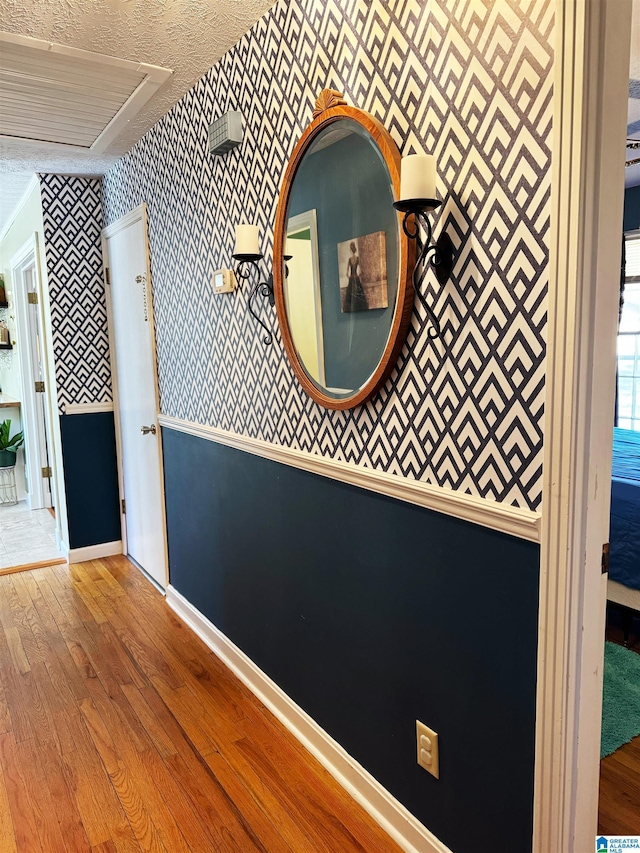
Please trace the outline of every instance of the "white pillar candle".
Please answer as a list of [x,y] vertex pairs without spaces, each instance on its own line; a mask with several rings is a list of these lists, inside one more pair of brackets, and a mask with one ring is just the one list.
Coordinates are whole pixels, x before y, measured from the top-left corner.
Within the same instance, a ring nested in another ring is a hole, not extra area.
[[436,199],[436,164],[434,155],[412,154],[403,157],[401,163],[401,177],[400,200],[419,199]]
[[234,255],[260,255],[258,229],[257,225],[243,223],[236,226],[236,241]]

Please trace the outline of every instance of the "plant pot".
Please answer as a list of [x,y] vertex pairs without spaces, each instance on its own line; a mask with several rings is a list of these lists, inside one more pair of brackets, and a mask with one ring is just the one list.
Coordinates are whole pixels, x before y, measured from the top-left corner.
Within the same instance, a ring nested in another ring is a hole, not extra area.
[[16,463],[16,452],[9,450],[0,450],[0,468],[14,467]]

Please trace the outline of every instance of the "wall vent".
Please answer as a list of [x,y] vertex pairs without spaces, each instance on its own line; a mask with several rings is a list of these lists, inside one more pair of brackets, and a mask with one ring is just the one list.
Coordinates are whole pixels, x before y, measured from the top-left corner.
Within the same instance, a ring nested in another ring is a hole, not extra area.
[[228,111],[212,123],[209,127],[209,150],[211,154],[222,155],[236,147],[242,142],[243,135],[242,128],[242,114],[238,111]]

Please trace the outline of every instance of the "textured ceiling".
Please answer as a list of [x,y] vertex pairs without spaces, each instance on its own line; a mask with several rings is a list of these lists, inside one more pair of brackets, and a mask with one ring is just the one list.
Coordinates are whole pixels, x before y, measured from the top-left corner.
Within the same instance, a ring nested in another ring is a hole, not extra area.
[[23,197],[34,173],[24,172],[4,172],[0,171],[0,233],[1,233],[8,219]]
[[119,138],[100,156],[70,152],[51,152],[47,145],[3,139],[0,144],[0,170],[20,173],[42,171],[75,174],[102,174],[118,156],[125,152],[182,97],[185,92],[239,39],[272,4],[273,0],[0,0],[0,30],[47,40],[70,46],[173,69],[174,75],[154,96],[145,108],[133,119]]
[[[184,93],[239,39],[272,4],[274,0],[0,0],[0,30],[48,40],[75,47],[171,68],[175,73],[103,155],[54,152],[45,144],[0,139],[0,172],[17,173],[13,183],[17,187],[26,185],[29,176],[37,171],[74,174],[101,175],[181,98]],[[640,113],[640,89],[633,91],[634,81],[640,81],[640,0],[633,1],[632,49],[630,75],[629,130],[631,135],[640,136],[637,130]],[[12,186],[12,177],[5,175],[0,186],[0,226],[10,204],[6,189]],[[640,165],[626,169],[626,186],[640,184]],[[629,151],[627,159],[635,158],[637,151]]]

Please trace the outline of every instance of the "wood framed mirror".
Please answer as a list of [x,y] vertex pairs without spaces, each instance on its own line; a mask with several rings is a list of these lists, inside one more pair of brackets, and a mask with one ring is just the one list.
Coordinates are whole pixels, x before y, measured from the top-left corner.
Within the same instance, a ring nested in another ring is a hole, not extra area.
[[274,287],[277,312],[287,357],[305,392],[324,408],[345,409],[359,405],[372,396],[392,371],[406,337],[413,304],[412,270],[415,260],[415,244],[403,233],[401,216],[392,206],[400,187],[400,153],[393,139],[377,119],[362,110],[347,105],[339,92],[324,90],[317,101],[313,119],[295,147],[285,173],[278,204],[274,240]]

